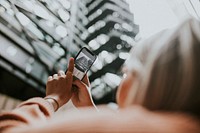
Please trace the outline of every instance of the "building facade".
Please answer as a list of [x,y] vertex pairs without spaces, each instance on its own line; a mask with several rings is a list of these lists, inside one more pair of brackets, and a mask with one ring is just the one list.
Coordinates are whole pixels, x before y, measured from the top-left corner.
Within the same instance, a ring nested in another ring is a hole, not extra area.
[[25,100],[31,97],[45,95],[45,86],[47,78],[61,69],[66,70],[68,57],[75,56],[81,47],[86,46],[98,55],[98,59],[88,73],[91,81],[92,93],[96,102],[99,103],[105,102],[105,96],[116,89],[117,83],[107,83],[108,79],[113,77],[119,80],[120,68],[124,61],[128,57],[128,53],[134,43],[134,38],[140,29],[134,22],[134,17],[132,13],[130,13],[129,6],[124,0],[50,0],[29,0],[25,1],[21,0],[0,0],[0,75],[1,81],[0,93],[3,93],[21,100]]

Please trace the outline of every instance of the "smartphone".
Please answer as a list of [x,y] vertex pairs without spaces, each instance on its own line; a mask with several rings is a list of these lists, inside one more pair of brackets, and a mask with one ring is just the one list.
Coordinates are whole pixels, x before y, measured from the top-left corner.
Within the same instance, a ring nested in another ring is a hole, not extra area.
[[85,47],[83,47],[78,53],[75,57],[74,65],[75,63],[75,65],[73,73],[74,76],[79,79],[82,80],[95,61],[97,57],[95,54]]

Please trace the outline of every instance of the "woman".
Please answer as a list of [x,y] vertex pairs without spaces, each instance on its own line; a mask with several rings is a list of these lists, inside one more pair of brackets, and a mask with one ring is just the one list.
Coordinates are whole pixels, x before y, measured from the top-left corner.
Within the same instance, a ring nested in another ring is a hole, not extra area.
[[[45,98],[34,98],[24,102],[16,109],[10,112],[6,112],[0,116],[0,131],[5,133],[16,132],[22,133],[51,132],[70,132],[105,133],[117,132],[121,133],[128,132],[154,132],[186,133],[191,132],[196,133],[200,133],[200,82],[197,81],[200,79],[200,23],[195,20],[189,19],[173,30],[165,31],[138,45],[132,50],[130,58],[125,65],[126,75],[119,86],[117,94],[117,101],[119,105],[119,111],[113,111],[106,108],[99,108],[101,111],[97,111],[91,97],[89,89],[89,83],[86,77],[83,81],[77,80],[73,81],[73,77],[72,75],[74,64],[73,58],[70,58],[68,70],[66,75],[61,71],[56,75],[50,76],[48,79]],[[70,98],[76,107],[87,107],[85,108],[80,108],[80,112],[67,112],[61,117],[52,117],[53,112],[55,111],[64,104],[69,101]],[[72,85],[75,86],[77,91],[72,91]]]

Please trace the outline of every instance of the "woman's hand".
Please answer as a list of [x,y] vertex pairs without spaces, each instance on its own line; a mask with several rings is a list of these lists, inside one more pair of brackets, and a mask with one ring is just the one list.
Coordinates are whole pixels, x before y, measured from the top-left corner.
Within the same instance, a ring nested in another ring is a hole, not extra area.
[[72,88],[73,90],[72,99],[71,99],[73,103],[76,107],[94,106],[95,106],[93,102],[92,97],[90,91],[90,85],[87,74],[83,79],[82,81],[78,79],[74,80]]
[[60,107],[66,103],[68,102],[72,95],[71,89],[72,87],[73,77],[72,72],[73,74],[74,64],[74,59],[72,58],[70,58],[69,62],[68,71],[67,71],[65,76],[65,73],[63,71],[59,71],[58,74],[54,74],[52,78],[52,76],[49,76],[46,88],[46,99],[53,99],[57,101],[59,107]]

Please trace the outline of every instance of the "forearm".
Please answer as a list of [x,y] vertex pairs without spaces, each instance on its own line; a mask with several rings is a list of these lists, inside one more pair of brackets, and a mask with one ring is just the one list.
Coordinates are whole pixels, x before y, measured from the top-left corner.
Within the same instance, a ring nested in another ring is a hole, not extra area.
[[20,104],[17,108],[12,111],[8,112],[3,112],[5,113],[0,114],[0,131],[2,132],[7,129],[14,127],[22,126],[27,125],[33,124],[37,122],[38,121],[46,121],[46,119],[52,115],[54,111],[54,107],[53,106],[49,101],[45,100],[42,98],[33,98]]

